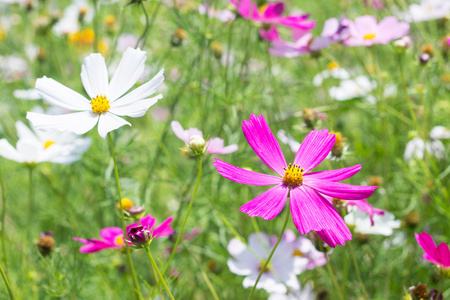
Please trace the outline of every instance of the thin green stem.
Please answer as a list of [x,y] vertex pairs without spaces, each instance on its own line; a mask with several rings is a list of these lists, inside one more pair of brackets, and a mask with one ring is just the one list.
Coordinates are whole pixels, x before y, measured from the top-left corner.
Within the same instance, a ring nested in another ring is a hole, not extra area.
[[[121,223],[122,229],[124,233],[124,241],[126,238],[126,230],[124,213],[121,199],[122,200],[120,184],[115,152],[113,143],[112,138],[110,133],[108,133],[108,137],[110,145],[111,152],[114,164],[115,177],[116,181],[117,189],[118,193],[121,216]],[[131,260],[130,250],[127,242],[125,242],[125,248],[129,265],[130,267],[134,288],[135,298],[140,299],[141,292],[138,280],[136,274],[132,259]]]
[[254,285],[248,298],[248,300],[252,299],[254,292],[259,281],[262,275],[266,269],[269,264],[269,263],[283,236],[289,220],[290,215],[290,211],[286,209],[286,216],[282,229],[279,234],[278,239],[276,243],[273,248],[260,271],[260,272]]
[[369,300],[369,297],[366,291],[360,272],[358,264],[355,257],[351,241],[348,241],[349,246],[353,262],[354,263],[357,276],[365,299],[368,300]]
[[202,164],[201,155],[198,155],[199,167],[198,175],[196,185],[191,199],[189,205],[188,209],[181,228],[172,251],[171,255],[163,273],[164,277],[165,276],[169,269],[170,264],[177,250],[178,245],[181,239],[184,228],[190,213],[199,185],[201,177],[202,169]]
[[0,235],[2,245],[2,249],[3,263],[6,269],[7,267],[7,257],[5,245],[5,224],[4,222],[6,214],[6,189],[5,184],[2,173],[1,166],[0,164],[0,179],[1,199],[2,205],[1,222],[0,227],[1,225],[1,237]]
[[171,299],[174,300],[174,298],[168,287],[166,282],[165,282],[164,278],[159,269],[151,254],[148,244],[145,248],[148,254],[153,269],[156,270],[157,273],[166,291]]
[[1,265],[0,266],[0,272],[3,279],[7,288],[10,298],[10,299],[14,299],[14,295],[13,295],[11,287],[7,277]]
[[143,32],[139,38],[136,44],[136,46],[137,48],[142,40],[142,44],[141,47],[143,48],[146,41],[146,35],[148,31],[150,26],[149,23],[149,19],[148,14],[143,3],[143,1],[141,1],[140,4],[143,12],[145,16],[145,27]]
[[340,300],[344,300],[344,298],[341,290],[337,282],[330,264],[330,263],[329,259],[326,264],[326,267],[331,280],[338,294]]

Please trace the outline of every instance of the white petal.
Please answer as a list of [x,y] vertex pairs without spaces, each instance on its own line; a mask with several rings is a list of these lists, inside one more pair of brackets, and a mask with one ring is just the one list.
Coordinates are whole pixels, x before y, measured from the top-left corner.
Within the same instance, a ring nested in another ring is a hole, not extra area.
[[420,138],[416,137],[407,143],[405,151],[404,154],[404,159],[405,161],[409,161],[412,157],[416,157],[420,159],[422,159],[424,155],[425,145],[424,141]]
[[27,113],[27,118],[33,125],[36,129],[41,130],[50,130],[52,129],[60,131],[69,131],[73,132],[77,134],[81,134],[85,133],[94,127],[98,120],[98,115],[97,115],[90,111],[83,111],[85,112],[80,112],[61,115],[48,115],[30,112]]
[[117,100],[111,105],[115,107],[118,106],[122,106],[127,105],[135,101],[144,99],[157,91],[160,87],[164,79],[164,68],[158,74],[154,76],[151,80],[137,88],[131,92]]
[[155,104],[155,103],[164,96],[159,95],[158,96],[151,98],[135,101],[125,105],[116,106],[115,103],[122,104],[118,101],[111,104],[112,106],[108,111],[116,115],[122,116],[139,117],[143,116],[151,106]]
[[21,139],[31,139],[35,141],[37,143],[41,143],[39,139],[37,137],[35,133],[22,122],[21,121],[17,121],[15,125],[16,125],[17,134],[20,140]]
[[94,53],[86,57],[84,61],[82,66],[81,77],[84,88],[91,99],[96,97],[98,95],[106,95],[107,90],[108,86],[108,75],[105,60],[100,53]]
[[36,80],[36,89],[40,95],[47,103],[70,110],[90,110],[91,108],[90,102],[84,97],[78,93],[65,86],[50,78],[44,77]]
[[435,139],[450,139],[450,129],[447,128],[443,126],[436,126],[434,127],[433,127],[429,134],[430,138]]
[[0,139],[0,156],[4,157],[4,158],[18,162],[23,162],[23,160],[19,152],[5,139]]
[[131,124],[125,120],[111,113],[107,112],[102,114],[99,119],[98,127],[98,131],[100,136],[105,139],[108,132],[112,131],[124,125],[128,125],[131,126]]
[[24,162],[26,162],[30,163],[35,162],[35,163],[44,161],[40,159],[43,149],[43,145],[39,144],[37,144],[34,140],[28,139],[20,139],[17,143],[17,147],[16,145],[17,150],[20,154],[23,159]]
[[127,48],[123,55],[121,60],[110,82],[107,91],[107,96],[110,101],[114,101],[128,91],[137,81],[141,75],[144,69],[145,65],[146,56],[146,52],[139,49]]

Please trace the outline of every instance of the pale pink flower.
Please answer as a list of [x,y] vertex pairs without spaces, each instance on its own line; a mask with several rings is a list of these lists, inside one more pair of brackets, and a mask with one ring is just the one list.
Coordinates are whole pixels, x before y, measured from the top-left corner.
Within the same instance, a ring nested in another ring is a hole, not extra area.
[[378,24],[375,17],[368,15],[357,17],[354,21],[349,23],[349,29],[350,37],[344,41],[344,45],[349,46],[371,46],[375,44],[386,44],[393,40],[398,39],[406,35],[409,31],[410,25],[404,22],[399,22],[396,17],[391,16],[383,18]]

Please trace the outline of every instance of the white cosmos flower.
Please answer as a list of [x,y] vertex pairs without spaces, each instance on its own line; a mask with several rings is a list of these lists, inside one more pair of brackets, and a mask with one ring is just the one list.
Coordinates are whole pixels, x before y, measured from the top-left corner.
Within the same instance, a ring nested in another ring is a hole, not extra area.
[[313,288],[311,284],[307,284],[302,288],[299,283],[299,288],[289,290],[288,292],[284,294],[280,293],[274,293],[269,296],[268,300],[315,300],[316,296],[313,290]]
[[33,164],[43,162],[50,162],[64,164],[70,164],[80,159],[81,155],[90,147],[91,142],[91,138],[78,138],[78,136],[70,132],[60,132],[56,131],[40,132],[29,128],[23,123],[19,121],[16,124],[17,133],[19,138],[15,148],[5,139],[0,139],[0,156],[20,163]]
[[422,0],[420,4],[411,4],[407,12],[401,13],[398,16],[408,22],[421,22],[431,20],[444,18],[450,11],[450,1],[446,0]]
[[350,75],[348,71],[343,68],[339,67],[340,66],[336,63],[329,63],[327,69],[315,75],[313,79],[313,84],[316,86],[320,86],[323,82],[326,79],[331,77],[337,79],[342,80],[349,79]]
[[404,156],[405,161],[410,161],[413,157],[423,159],[425,151],[431,155],[439,159],[443,159],[445,152],[445,147],[443,143],[438,139],[450,139],[450,130],[443,126],[436,126],[432,128],[429,134],[429,138],[425,141],[419,137],[415,137],[411,140],[407,144],[405,149]]
[[[227,263],[232,273],[246,276],[243,282],[244,288],[252,287],[255,283],[258,275],[274,244],[266,234],[262,233],[254,233],[249,236],[248,247],[242,242],[237,239],[232,239],[229,243],[228,250],[233,257],[229,259]],[[264,289],[270,293],[279,293],[283,294],[287,292],[286,286],[295,289],[299,289],[299,285],[294,267],[294,258],[292,254],[292,246],[290,242],[281,240],[271,260],[263,273],[256,287],[258,289]]]
[[27,117],[38,130],[48,130],[53,129],[61,131],[67,130],[79,134],[85,133],[94,127],[98,122],[98,132],[103,139],[109,132],[122,126],[131,124],[120,116],[139,117],[144,115],[150,107],[162,98],[161,94],[151,98],[147,98],[158,90],[164,79],[162,70],[148,82],[142,85],[129,93],[125,94],[136,82],[144,70],[146,57],[146,52],[139,49],[128,48],[124,53],[120,62],[110,82],[108,84],[108,74],[104,58],[99,53],[91,54],[86,57],[82,66],[81,77],[83,86],[88,95],[89,99],[50,78],[44,77],[36,81],[36,89],[44,100],[51,105],[78,112],[62,115],[48,115],[31,112],[27,112]]
[[352,99],[361,97],[365,97],[377,86],[376,82],[363,75],[361,75],[353,79],[348,79],[341,81],[339,86],[330,88],[329,93],[332,98],[338,101],[344,101]]
[[354,226],[354,231],[363,234],[373,234],[389,236],[393,234],[393,229],[399,228],[401,224],[401,220],[395,220],[394,215],[387,211],[384,212],[384,215],[373,215],[373,225],[370,217],[368,213],[362,211],[356,206],[351,206],[347,208],[349,213],[343,218],[347,225]]

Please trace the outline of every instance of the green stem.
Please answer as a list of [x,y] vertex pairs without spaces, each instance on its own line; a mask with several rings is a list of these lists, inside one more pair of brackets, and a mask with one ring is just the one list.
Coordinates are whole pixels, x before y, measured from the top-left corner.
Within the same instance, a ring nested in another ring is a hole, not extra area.
[[338,294],[340,300],[344,300],[344,298],[341,290],[337,282],[330,264],[330,263],[329,259],[326,264],[326,267],[331,280]]
[[174,298],[168,287],[166,282],[165,282],[164,278],[159,269],[151,254],[148,244],[145,248],[148,254],[153,269],[156,270],[157,273],[166,291],[171,299],[174,300]]
[[10,284],[4,271],[1,265],[0,266],[0,272],[3,279],[7,288],[10,298],[10,299],[14,299],[14,296],[12,292]]
[[149,23],[149,19],[148,14],[143,3],[143,1],[141,1],[140,4],[142,8],[143,12],[145,16],[145,27],[143,32],[139,38],[137,42],[135,47],[137,48],[138,47],[140,42],[142,41],[142,43],[141,47],[144,48],[144,45],[146,41],[146,35],[150,26]]
[[193,203],[195,197],[198,189],[201,177],[202,169],[202,164],[201,155],[198,155],[199,167],[197,182],[191,199],[189,205],[188,210],[184,219],[182,226],[178,235],[174,246],[170,257],[168,262],[163,273],[164,277],[165,276],[169,269],[170,263],[172,260],[176,252],[179,243],[181,239],[184,228],[190,213]]
[[6,269],[7,267],[7,258],[5,244],[5,223],[4,223],[6,212],[6,189],[4,180],[2,175],[1,164],[0,166],[0,179],[1,199],[2,205],[1,222],[0,227],[1,225],[1,237],[0,235],[2,246],[2,250],[3,262],[5,266]]
[[[260,272],[254,285],[248,298],[248,300],[252,299],[253,295],[253,294],[260,279],[265,270],[269,263],[284,234],[290,215],[290,211],[286,209],[286,217],[283,226],[282,230],[281,230],[277,241],[269,255],[260,271]],[[290,198],[288,195],[288,199]]]
[[108,137],[110,145],[111,152],[114,164],[115,177],[116,181],[117,188],[119,200],[121,216],[121,224],[124,235],[125,247],[126,252],[128,261],[130,267],[134,288],[135,298],[139,299],[141,294],[139,283],[137,278],[132,259],[131,260],[130,250],[127,242],[126,241],[126,230],[124,213],[122,203],[122,199],[120,186],[119,177],[115,153],[112,138],[110,133],[108,133]]
[[369,297],[366,291],[360,272],[358,264],[355,257],[351,241],[348,241],[349,246],[353,262],[354,263],[357,276],[365,299],[368,300],[369,300]]

